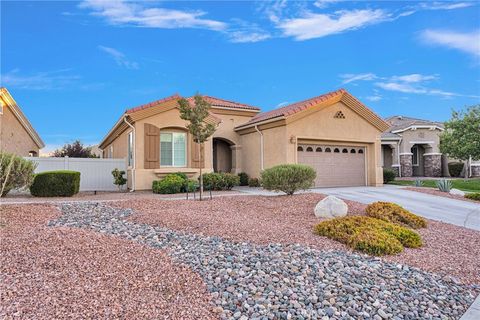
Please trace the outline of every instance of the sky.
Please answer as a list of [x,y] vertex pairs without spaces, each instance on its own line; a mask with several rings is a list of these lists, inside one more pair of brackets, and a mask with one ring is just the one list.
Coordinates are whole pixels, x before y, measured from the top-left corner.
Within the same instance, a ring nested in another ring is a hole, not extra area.
[[452,110],[480,103],[480,2],[348,1],[202,1],[190,2],[147,1],[135,2],[87,0],[82,2],[66,1],[1,1],[1,32],[0,81],[10,92],[46,143],[45,153],[77,138],[88,145],[98,143],[126,109],[177,93],[185,97],[199,93],[258,106],[265,111],[336,90],[343,87],[383,117],[397,114],[440,121],[448,120]]

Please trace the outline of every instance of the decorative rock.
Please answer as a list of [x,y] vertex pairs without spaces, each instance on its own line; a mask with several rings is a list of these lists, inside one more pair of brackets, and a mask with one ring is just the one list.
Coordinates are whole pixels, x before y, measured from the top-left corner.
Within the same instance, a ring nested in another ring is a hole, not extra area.
[[449,193],[452,195],[465,196],[465,192],[462,191],[458,189],[452,188]]
[[316,206],[314,210],[315,216],[319,218],[333,218],[346,216],[348,211],[348,207],[346,203],[342,200],[334,196],[328,196],[321,200]]

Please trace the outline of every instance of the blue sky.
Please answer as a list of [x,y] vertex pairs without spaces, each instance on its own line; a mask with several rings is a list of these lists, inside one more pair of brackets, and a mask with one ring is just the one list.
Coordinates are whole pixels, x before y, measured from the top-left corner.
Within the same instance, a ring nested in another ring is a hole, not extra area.
[[81,2],[1,1],[1,85],[7,87],[47,144],[47,151],[78,138],[90,145],[99,142],[125,109],[176,93],[187,96],[197,92],[258,106],[267,110],[344,87],[382,116],[400,114],[436,120],[448,120],[452,107],[457,109],[480,102],[480,5],[476,2],[420,2],[274,1],[176,2],[156,1],[132,2],[91,0]]

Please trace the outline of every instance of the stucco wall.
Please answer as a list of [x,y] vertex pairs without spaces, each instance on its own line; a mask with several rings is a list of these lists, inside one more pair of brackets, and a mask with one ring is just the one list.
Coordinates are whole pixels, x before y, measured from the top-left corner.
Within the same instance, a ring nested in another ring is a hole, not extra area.
[[397,134],[401,135],[402,139],[400,146],[400,153],[406,153],[411,152],[411,147],[415,144],[422,144],[427,145],[425,152],[428,153],[440,153],[439,145],[440,143],[440,137],[441,131],[437,129],[436,130],[422,129],[418,129],[414,130],[408,130]]
[[3,114],[0,114],[0,150],[16,154],[20,156],[29,156],[29,152],[32,151],[39,153],[39,148],[31,137],[7,105],[3,105]]

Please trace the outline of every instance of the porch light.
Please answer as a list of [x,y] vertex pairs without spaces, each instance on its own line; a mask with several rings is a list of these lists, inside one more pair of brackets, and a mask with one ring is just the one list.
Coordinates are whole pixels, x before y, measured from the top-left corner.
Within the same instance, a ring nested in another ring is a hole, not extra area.
[[290,143],[295,144],[296,142],[296,137],[292,135],[290,138]]

